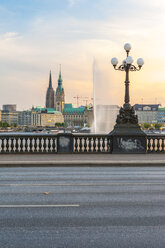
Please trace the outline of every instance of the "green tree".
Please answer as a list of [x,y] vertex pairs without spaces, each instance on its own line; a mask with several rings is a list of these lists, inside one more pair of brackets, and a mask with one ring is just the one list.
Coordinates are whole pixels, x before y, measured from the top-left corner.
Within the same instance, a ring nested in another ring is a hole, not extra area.
[[58,127],[64,127],[64,123],[55,123],[55,126]]
[[144,123],[144,127],[145,129],[149,129],[150,128],[150,124],[148,123]]
[[161,126],[163,126],[159,123],[157,123],[153,126],[155,126],[155,129],[160,129]]

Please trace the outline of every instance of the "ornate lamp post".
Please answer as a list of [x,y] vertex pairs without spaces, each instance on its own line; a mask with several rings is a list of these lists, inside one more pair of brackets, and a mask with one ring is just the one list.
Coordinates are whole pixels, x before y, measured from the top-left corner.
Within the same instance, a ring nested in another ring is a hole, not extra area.
[[111,62],[115,70],[121,71],[125,71],[126,75],[125,82],[125,94],[124,103],[123,107],[120,108],[119,114],[117,117],[116,124],[113,131],[109,134],[112,136],[113,148],[113,152],[120,153],[120,152],[127,153],[132,153],[134,152],[139,153],[143,153],[145,149],[145,143],[143,138],[142,140],[142,136],[145,136],[144,132],[142,132],[138,124],[138,119],[133,108],[130,104],[129,85],[130,84],[129,79],[129,72],[132,71],[139,71],[143,65],[144,63],[143,59],[141,58],[140,57],[137,61],[137,66],[133,65],[133,59],[129,54],[129,53],[131,49],[131,45],[127,42],[124,46],[127,55],[125,60],[123,60],[122,64],[117,67],[118,61],[119,60],[115,57],[111,59]]

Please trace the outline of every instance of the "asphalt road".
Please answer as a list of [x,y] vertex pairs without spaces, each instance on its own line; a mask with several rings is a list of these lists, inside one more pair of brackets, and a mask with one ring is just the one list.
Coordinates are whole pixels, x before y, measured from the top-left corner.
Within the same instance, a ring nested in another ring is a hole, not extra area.
[[71,167],[67,168],[63,167],[45,168],[0,168],[0,248],[36,248],[40,247],[45,248],[103,248],[165,248],[165,168],[161,167],[142,168],[138,167],[98,167],[92,168],[84,167]]

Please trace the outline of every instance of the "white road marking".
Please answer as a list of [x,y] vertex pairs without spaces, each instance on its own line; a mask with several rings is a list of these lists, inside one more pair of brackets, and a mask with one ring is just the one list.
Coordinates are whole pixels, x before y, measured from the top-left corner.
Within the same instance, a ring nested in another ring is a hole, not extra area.
[[51,208],[66,207],[80,207],[80,205],[78,204],[59,204],[55,205],[0,205],[0,208]]

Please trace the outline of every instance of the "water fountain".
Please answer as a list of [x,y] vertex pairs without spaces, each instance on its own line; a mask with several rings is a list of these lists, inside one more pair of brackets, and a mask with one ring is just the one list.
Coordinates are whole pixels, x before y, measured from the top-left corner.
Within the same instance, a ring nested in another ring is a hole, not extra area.
[[[100,70],[97,62],[94,58],[93,65],[93,101],[94,113],[93,132],[96,133],[104,133],[106,134],[110,132],[113,128],[115,124],[117,115],[119,112],[119,106],[117,105],[113,105],[109,99],[111,99],[111,97],[107,97],[103,85],[104,84],[106,83],[103,76],[103,72]],[[107,102],[107,99],[104,98],[109,98]]]

